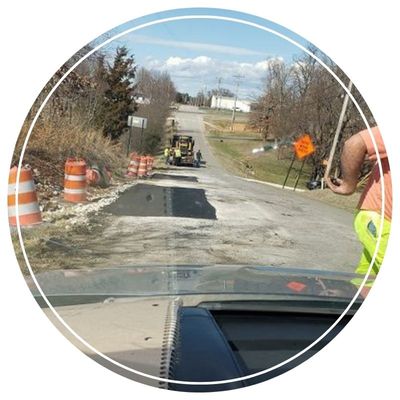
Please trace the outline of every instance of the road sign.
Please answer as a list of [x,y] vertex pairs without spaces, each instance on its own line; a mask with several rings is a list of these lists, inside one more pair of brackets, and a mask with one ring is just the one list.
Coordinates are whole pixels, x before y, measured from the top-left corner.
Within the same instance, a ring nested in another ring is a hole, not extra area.
[[294,143],[294,150],[297,157],[297,158],[302,159],[314,153],[315,152],[315,148],[312,142],[311,138],[309,134],[304,134],[295,142]]
[[147,118],[138,117],[130,115],[129,117],[128,115],[128,126],[131,127],[136,127],[146,129],[147,127]]

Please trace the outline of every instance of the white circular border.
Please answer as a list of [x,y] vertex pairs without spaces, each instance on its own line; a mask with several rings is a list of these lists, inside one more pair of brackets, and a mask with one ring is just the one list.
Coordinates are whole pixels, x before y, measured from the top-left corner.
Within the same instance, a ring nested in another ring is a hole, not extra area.
[[[88,343],[69,327],[59,315],[48,300],[37,281],[30,264],[24,246],[19,220],[19,205],[17,200],[16,204],[17,228],[18,236],[24,258],[33,280],[39,292],[44,299],[49,308],[62,325],[79,341],[96,354],[111,363],[134,374],[161,382],[173,383],[187,385],[211,385],[226,384],[241,381],[263,375],[276,369],[294,360],[309,350],[316,344],[322,340],[340,321],[347,313],[359,295],[369,276],[379,248],[383,227],[385,204],[385,199],[384,180],[381,178],[382,205],[381,220],[377,244],[368,270],[361,285],[355,295],[346,308],[333,325],[322,335],[311,344],[300,352],[286,360],[266,370],[243,377],[219,381],[199,382],[172,380],[153,376],[133,369],[119,363],[100,352]],[[289,42],[304,51],[312,57],[329,72],[342,87],[349,96],[359,112],[368,130],[372,140],[377,157],[379,170],[381,177],[383,177],[383,170],[376,143],[367,120],[361,108],[353,96],[348,90],[346,86],[325,63],[303,46],[299,44],[292,39],[276,31],[253,22],[247,21],[237,18],[227,17],[216,15],[185,15],[160,19],[142,24],[138,26],[128,29],[106,40],[86,54],[71,67],[67,71],[54,86],[48,94],[37,112],[31,124],[24,142],[18,166],[18,171],[16,183],[16,197],[18,200],[19,188],[19,180],[23,157],[30,137],[37,120],[43,109],[54,92],[67,76],[84,60],[107,44],[131,32],[150,26],[172,21],[190,19],[210,19],[230,21],[253,27],[273,34]],[[183,11],[186,9],[177,9],[169,11]],[[222,9],[214,9],[220,11],[230,11]],[[260,19],[265,18],[256,17]]]

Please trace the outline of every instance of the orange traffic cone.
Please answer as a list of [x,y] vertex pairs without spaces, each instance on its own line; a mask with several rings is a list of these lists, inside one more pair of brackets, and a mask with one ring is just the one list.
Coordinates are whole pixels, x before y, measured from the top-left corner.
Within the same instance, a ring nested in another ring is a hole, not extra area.
[[10,171],[9,177],[8,194],[8,202],[9,224],[13,226],[17,226],[17,207],[18,209],[18,219],[19,225],[23,226],[37,224],[42,222],[41,214],[39,206],[31,169],[23,167],[20,171],[18,189],[18,196],[16,196],[17,188],[16,181],[17,183],[18,167],[13,167]]
[[140,162],[141,157],[136,153],[132,153],[131,155],[131,159],[128,167],[127,176],[136,177],[137,177],[139,168]]
[[152,158],[151,156],[147,156],[146,159],[146,175],[149,176],[150,176],[150,174],[152,170]]
[[147,170],[147,160],[145,156],[141,156],[140,158],[140,162],[137,175],[138,175],[139,178],[143,178],[146,176]]
[[80,159],[67,159],[65,166],[64,189],[64,198],[66,201],[79,203],[80,202],[84,202],[87,200],[86,185],[86,164],[84,160]]

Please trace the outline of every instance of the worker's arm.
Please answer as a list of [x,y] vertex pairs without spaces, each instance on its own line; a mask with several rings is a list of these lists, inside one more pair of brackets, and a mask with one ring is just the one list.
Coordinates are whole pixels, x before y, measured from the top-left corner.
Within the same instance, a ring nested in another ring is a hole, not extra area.
[[351,195],[356,189],[360,173],[365,157],[367,154],[367,148],[360,134],[356,134],[347,140],[344,145],[341,157],[341,165],[342,179],[337,179],[334,184],[329,177],[326,181],[329,188],[335,193],[343,195]]

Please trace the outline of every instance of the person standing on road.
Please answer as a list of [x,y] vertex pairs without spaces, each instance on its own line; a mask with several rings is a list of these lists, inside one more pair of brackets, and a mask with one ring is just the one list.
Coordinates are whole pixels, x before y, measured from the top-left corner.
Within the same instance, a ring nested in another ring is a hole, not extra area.
[[165,164],[168,164],[169,162],[170,149],[167,146],[164,150]]
[[196,153],[196,157],[197,167],[200,167],[202,158],[202,154],[200,150],[200,148]]
[[174,156],[175,158],[175,165],[180,165],[181,161],[181,156],[182,158],[181,151],[178,147],[177,149],[176,147]]
[[[381,185],[383,178],[385,204],[383,226],[378,250],[372,268],[370,277],[374,278],[379,271],[386,249],[390,231],[392,215],[392,188],[390,168],[385,147],[378,126],[371,129],[377,148],[377,154],[369,130],[364,130],[354,135],[345,142],[341,156],[341,168],[342,178],[334,180],[329,178],[326,183],[333,192],[342,195],[349,195],[355,192],[362,167],[366,156],[371,161],[375,162],[368,181],[359,201],[354,222],[355,231],[364,248],[359,265],[354,272],[365,275],[368,270],[377,246],[382,219],[381,215],[382,209],[382,199],[383,195]],[[380,175],[379,165],[377,161],[378,157],[381,161],[383,176]],[[363,279],[356,279],[351,282],[359,286]],[[369,289],[372,285],[373,278],[364,285]]]

